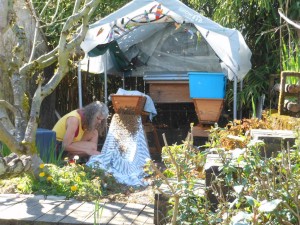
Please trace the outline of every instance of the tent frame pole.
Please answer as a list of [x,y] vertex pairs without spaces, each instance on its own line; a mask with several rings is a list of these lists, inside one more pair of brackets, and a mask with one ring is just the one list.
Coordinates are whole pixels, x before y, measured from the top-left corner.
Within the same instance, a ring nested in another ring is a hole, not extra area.
[[236,120],[237,118],[237,77],[238,76],[234,75],[234,94],[233,109],[233,120]]
[[[243,117],[243,113],[241,105],[242,107],[242,100],[240,100],[240,108],[239,113],[240,111],[239,115],[239,119],[242,119]],[[244,91],[243,90],[243,80],[241,80],[240,83],[240,92]]]
[[105,58],[104,62],[105,60],[104,67],[104,92],[105,90],[104,97],[104,101],[106,105],[108,104],[107,91],[107,50],[105,53]]
[[78,72],[78,92],[79,104],[79,108],[82,108],[82,81],[81,77],[82,79],[81,72],[81,61],[78,62],[78,68],[77,66]]
[[125,89],[125,72],[123,72],[122,75],[122,88]]

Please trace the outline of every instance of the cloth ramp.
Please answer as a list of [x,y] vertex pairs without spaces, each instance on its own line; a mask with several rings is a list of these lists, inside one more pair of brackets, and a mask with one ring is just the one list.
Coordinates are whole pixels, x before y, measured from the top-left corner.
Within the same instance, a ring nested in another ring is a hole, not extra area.
[[107,136],[100,155],[91,156],[86,165],[95,168],[100,168],[112,174],[120,184],[121,183],[132,186],[145,186],[149,184],[143,180],[146,174],[143,169],[148,159],[150,159],[150,155],[143,128],[141,116],[128,114],[114,114],[108,132]]

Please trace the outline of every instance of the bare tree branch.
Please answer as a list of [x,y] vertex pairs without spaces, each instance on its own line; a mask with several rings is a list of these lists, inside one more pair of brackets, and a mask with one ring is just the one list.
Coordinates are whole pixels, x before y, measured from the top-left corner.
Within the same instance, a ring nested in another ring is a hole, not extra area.
[[1,122],[0,123],[0,131],[1,129],[0,136],[0,141],[4,143],[9,147],[11,151],[21,155],[26,153],[25,150],[18,140],[8,132]]
[[73,11],[72,15],[76,14],[78,12],[81,2],[81,0],[76,0],[73,10]]
[[28,1],[28,6],[31,12],[33,17],[35,20],[34,39],[33,37],[33,39],[32,48],[30,56],[28,62],[31,62],[33,59],[35,53],[36,47],[37,38],[39,29],[39,19],[35,11],[32,1],[30,1],[32,0]]
[[18,114],[18,110],[12,105],[8,102],[4,100],[0,100],[0,105],[1,105],[10,110],[14,115]]
[[51,24],[52,23],[54,22],[56,17],[58,13],[58,11],[60,4],[61,0],[57,0],[56,9],[54,14],[51,20]]
[[279,14],[281,18],[282,18],[288,23],[295,27],[295,28],[300,29],[300,24],[297,23],[293,21],[283,14],[282,9],[279,8],[278,11]]
[[26,75],[32,76],[33,74],[29,73],[32,71],[36,68],[44,68],[51,65],[52,64],[57,61],[58,57],[57,56],[58,51],[58,47],[57,47],[50,52],[41,56],[35,60],[30,62],[26,64],[24,64],[24,66],[20,68],[20,73]]

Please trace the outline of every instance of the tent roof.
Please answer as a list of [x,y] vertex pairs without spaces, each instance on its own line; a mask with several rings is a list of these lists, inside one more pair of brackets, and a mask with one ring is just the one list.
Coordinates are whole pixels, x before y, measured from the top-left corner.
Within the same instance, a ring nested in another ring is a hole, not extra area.
[[[126,50],[132,46],[148,38],[150,34],[164,28],[164,24],[168,22],[180,25],[184,23],[192,23],[198,30],[212,48],[221,61],[222,67],[231,81],[235,75],[241,81],[251,68],[251,52],[245,42],[240,32],[235,29],[226,28],[198,13],[181,2],[177,0],[163,0],[159,1],[149,0],[133,0],[118,10],[93,24],[90,27],[84,41],[81,46],[87,55],[92,50],[97,46],[109,43],[115,40],[117,40],[121,50]],[[147,29],[143,29],[143,26],[147,26]]]

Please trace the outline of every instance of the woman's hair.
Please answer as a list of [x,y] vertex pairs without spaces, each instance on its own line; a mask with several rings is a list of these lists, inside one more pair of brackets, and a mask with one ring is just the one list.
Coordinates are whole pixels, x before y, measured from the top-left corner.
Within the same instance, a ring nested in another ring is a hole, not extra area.
[[[98,114],[99,115],[104,119],[101,122],[100,129],[104,126],[109,113],[108,108],[105,104],[99,101],[96,101],[89,104],[82,108],[83,115],[83,121],[82,121],[84,128],[91,131],[92,130],[97,129],[100,127],[95,127],[94,120],[95,122],[95,118]],[[98,131],[103,131],[101,130],[100,130]]]

